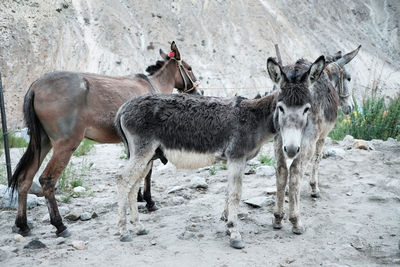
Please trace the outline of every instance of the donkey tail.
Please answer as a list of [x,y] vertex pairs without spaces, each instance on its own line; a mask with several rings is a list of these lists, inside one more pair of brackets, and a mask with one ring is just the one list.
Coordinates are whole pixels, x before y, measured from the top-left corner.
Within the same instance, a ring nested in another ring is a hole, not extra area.
[[130,154],[129,147],[126,136],[122,128],[121,121],[121,119],[125,104],[121,106],[118,111],[114,121],[115,129],[116,127],[117,132],[124,144],[128,159],[130,158]]
[[[26,168],[28,168],[33,162],[35,157],[35,153],[37,153],[38,165],[40,165],[41,144],[42,132],[45,133],[43,128],[35,112],[34,107],[34,98],[35,94],[30,88],[26,94],[24,98],[23,110],[24,118],[30,136],[30,140],[27,149],[18,163],[14,172],[11,178],[8,182],[8,186],[12,188],[13,193],[17,187],[18,189],[19,178]],[[21,179],[26,179],[25,178],[20,178]]]

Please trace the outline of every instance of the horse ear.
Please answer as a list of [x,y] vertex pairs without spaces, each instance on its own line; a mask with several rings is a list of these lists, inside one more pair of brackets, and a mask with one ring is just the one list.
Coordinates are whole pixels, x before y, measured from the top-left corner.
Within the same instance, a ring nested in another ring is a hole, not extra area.
[[161,48],[159,51],[160,56],[165,60],[167,60],[168,56],[165,52],[164,54],[164,52]]
[[275,59],[271,57],[269,57],[267,61],[267,68],[269,75],[271,79],[276,85],[279,89],[286,77],[285,73],[282,71],[281,66],[277,63]]
[[322,55],[310,66],[309,70],[305,73],[304,74],[301,79],[307,83],[308,87],[309,87],[317,81],[325,67],[325,57]]
[[175,43],[175,42],[174,40],[171,44],[171,51],[175,52],[174,53],[174,58],[178,60],[182,59],[181,58],[180,53]]
[[344,66],[345,65],[349,63],[358,53],[361,47],[361,45],[359,45],[356,49],[343,56],[343,57],[338,60],[337,59],[337,64],[343,68]]

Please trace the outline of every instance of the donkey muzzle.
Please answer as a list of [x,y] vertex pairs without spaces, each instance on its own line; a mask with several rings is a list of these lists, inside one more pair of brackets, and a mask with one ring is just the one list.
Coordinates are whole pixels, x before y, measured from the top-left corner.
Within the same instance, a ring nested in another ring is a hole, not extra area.
[[287,158],[291,159],[295,157],[300,151],[300,146],[291,145],[289,146],[285,146],[283,147],[284,151],[285,155],[286,153]]

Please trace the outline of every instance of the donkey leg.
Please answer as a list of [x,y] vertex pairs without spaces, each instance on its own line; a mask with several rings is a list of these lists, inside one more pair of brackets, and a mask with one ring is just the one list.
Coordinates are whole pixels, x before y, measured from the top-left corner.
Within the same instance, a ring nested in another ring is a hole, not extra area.
[[29,235],[30,231],[29,227],[27,223],[27,195],[32,184],[35,175],[47,154],[51,148],[49,140],[47,136],[42,138],[41,147],[41,154],[39,160],[39,165],[38,162],[38,157],[36,152],[33,161],[32,159],[32,164],[27,168],[26,172],[22,174],[22,177],[18,177],[19,181],[18,186],[18,209],[17,216],[15,222],[15,226],[13,227],[13,231],[25,236]]
[[146,207],[148,210],[149,211],[154,211],[158,210],[158,208],[156,204],[152,199],[151,192],[151,179],[153,162],[150,163],[150,168],[145,178],[144,183],[143,197],[146,202]]
[[300,217],[300,181],[303,173],[301,164],[297,158],[292,164],[290,169],[289,182],[289,219],[292,224],[292,232],[296,234],[300,234],[304,233],[305,229],[301,222]]
[[[143,175],[132,185],[130,190],[128,194],[130,209],[131,222],[136,228],[137,226],[137,230],[136,234],[139,235],[144,235],[148,233],[148,232],[140,221],[139,219],[139,215],[138,208],[136,200],[137,200],[137,195],[141,178],[145,175]],[[145,171],[142,173],[148,173],[148,172],[151,167],[151,162],[147,167]]]
[[312,177],[310,182],[311,190],[312,188],[311,197],[317,198],[320,196],[320,192],[318,184],[318,173],[319,163],[321,159],[322,155],[322,151],[324,144],[325,139],[319,139],[316,144],[316,147],[314,155],[312,171]]
[[50,220],[51,224],[57,228],[56,235],[63,237],[68,237],[71,235],[62,221],[58,208],[55,196],[55,186],[59,177],[64,169],[68,164],[73,152],[80,143],[81,139],[70,138],[68,139],[60,140],[56,141],[53,145],[53,154],[50,160],[41,176],[40,175],[39,181],[41,184],[46,201],[50,216]]
[[[157,146],[154,144],[145,143],[145,147],[140,146],[144,144],[139,144],[141,150],[135,151],[134,145],[130,143],[130,150],[136,152],[132,156],[124,169],[122,174],[118,176],[117,180],[118,190],[118,195],[119,217],[118,224],[120,231],[120,241],[124,242],[128,242],[132,240],[127,230],[126,223],[126,214],[128,203],[128,196],[130,201],[131,213],[131,221],[135,223],[139,222],[139,215],[137,205],[137,195],[139,187],[139,183],[148,172],[151,166],[149,163]],[[143,233],[144,229],[142,224],[139,233]]]
[[275,144],[275,156],[277,160],[276,177],[276,187],[277,185],[276,199],[274,211],[273,228],[276,229],[282,229],[282,220],[284,217],[284,203],[285,193],[288,177],[288,172],[286,162],[283,153],[281,144]]
[[244,244],[240,233],[238,228],[238,209],[240,202],[242,191],[242,178],[245,166],[245,159],[241,159],[237,160],[228,160],[228,168],[230,171],[228,178],[228,186],[227,221],[226,225],[230,234],[230,245],[235,248],[239,249],[244,248]]

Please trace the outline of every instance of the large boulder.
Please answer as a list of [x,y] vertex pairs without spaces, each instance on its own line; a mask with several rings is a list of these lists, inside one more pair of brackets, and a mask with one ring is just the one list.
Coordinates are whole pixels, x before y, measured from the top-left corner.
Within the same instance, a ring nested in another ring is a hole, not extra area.
[[[0,208],[9,208],[16,209],[18,205],[18,193],[16,190],[12,198],[11,188],[8,187],[4,185],[0,185]],[[32,194],[28,194],[27,203],[27,207],[30,208],[37,206],[43,204],[41,203],[41,199],[37,197],[38,196]]]

